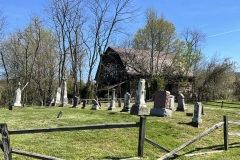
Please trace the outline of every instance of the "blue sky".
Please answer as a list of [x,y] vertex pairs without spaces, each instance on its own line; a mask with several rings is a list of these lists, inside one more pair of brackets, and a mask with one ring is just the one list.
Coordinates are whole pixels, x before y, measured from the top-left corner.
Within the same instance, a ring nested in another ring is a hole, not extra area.
[[[194,27],[202,30],[202,32],[206,34],[207,38],[203,50],[204,55],[209,57],[213,54],[217,53],[222,57],[231,57],[233,61],[240,63],[240,20],[240,0],[136,0],[136,4],[140,7],[141,15],[132,23],[131,28],[133,35],[137,30],[137,29],[144,26],[144,12],[147,8],[152,7],[158,11],[159,15],[164,14],[166,19],[174,24],[179,34],[183,29],[187,27]],[[7,18],[8,24],[7,31],[14,31],[18,29],[24,28],[29,23],[30,15],[33,14],[37,14],[43,16],[43,5],[46,0],[0,0],[0,8],[2,8]]]
[[206,35],[206,41],[203,50],[204,56],[210,57],[215,53],[222,57],[231,57],[232,60],[238,62],[240,65],[240,4],[240,0],[151,0],[145,2],[141,4],[142,8],[146,8],[146,6],[152,7],[156,9],[159,14],[163,13],[168,21],[172,22],[176,26],[177,32],[181,32],[186,27],[192,27],[201,29]]

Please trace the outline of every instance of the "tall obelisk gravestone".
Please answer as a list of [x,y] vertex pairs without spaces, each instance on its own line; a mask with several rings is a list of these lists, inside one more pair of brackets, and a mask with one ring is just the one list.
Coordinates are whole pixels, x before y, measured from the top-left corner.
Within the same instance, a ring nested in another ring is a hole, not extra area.
[[135,100],[135,104],[131,107],[130,114],[137,115],[147,115],[148,113],[148,109],[145,102],[145,79],[140,79],[138,84],[138,88],[137,93]]

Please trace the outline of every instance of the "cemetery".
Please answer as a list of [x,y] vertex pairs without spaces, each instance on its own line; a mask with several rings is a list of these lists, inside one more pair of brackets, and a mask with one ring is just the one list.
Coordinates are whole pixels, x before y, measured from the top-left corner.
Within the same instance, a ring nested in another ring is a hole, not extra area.
[[[185,103],[183,96],[180,92],[175,101],[168,91],[156,91],[154,95],[154,101],[148,102],[145,101],[145,79],[139,79],[138,88],[135,99],[131,99],[131,95],[127,92],[121,101],[117,100],[114,89],[112,89],[112,99],[103,105],[100,99],[84,100],[80,103],[77,102],[77,97],[74,97],[71,105],[65,96],[56,97],[60,102],[59,106],[35,106],[2,108],[0,115],[1,124],[1,128],[3,151],[0,155],[2,157],[12,157],[12,159],[28,159],[26,157],[52,159],[73,159],[77,158],[84,159],[88,158],[99,159],[138,159],[138,157],[145,159],[165,159],[170,157],[180,159],[194,159],[226,157],[233,157],[238,156],[237,150],[239,145],[238,137],[239,128],[233,125],[240,125],[237,112],[240,104],[236,103],[234,107],[230,107],[234,104],[221,101],[217,102],[195,102]],[[16,100],[20,95],[14,95],[13,104],[21,104],[21,100]],[[15,93],[20,94],[20,84]],[[55,95],[61,94],[59,87]],[[66,94],[66,83],[63,90]],[[193,113],[188,117],[186,113]]]
[[[0,113],[0,159],[9,160],[15,159],[20,160],[43,159],[47,160],[104,159],[129,160],[174,159],[184,160],[221,159],[239,159],[240,139],[240,74],[237,70],[237,63],[228,56],[223,58],[217,54],[212,55],[204,50],[206,39],[227,34],[240,31],[239,29],[218,34],[210,32],[206,34],[199,29],[194,27],[194,23],[199,26],[195,21],[182,19],[190,13],[191,17],[198,14],[183,12],[184,17],[172,16],[177,20],[188,25],[183,24],[175,26],[173,22],[168,21],[168,16],[157,12],[169,1],[159,2],[151,1],[151,4],[158,3],[157,10],[153,7],[147,8],[150,1],[143,2],[132,0],[50,0],[43,3],[44,9],[36,15],[30,15],[28,21],[21,19],[22,10],[36,8],[28,6],[26,1],[17,3],[5,1],[0,7]],[[175,5],[181,2],[170,2],[176,6],[170,7],[165,6],[168,11],[174,10],[174,14],[184,5]],[[5,7],[12,10],[10,15],[5,15]],[[8,25],[7,21],[12,21],[16,19],[14,26]],[[199,8],[198,2],[187,2],[195,5]],[[217,31],[223,31],[222,27],[213,29]],[[201,28],[212,28],[206,24]],[[182,32],[176,27],[181,25]],[[208,16],[212,18],[219,19],[218,17]],[[225,48],[234,48],[229,45]],[[229,41],[224,39],[225,43]]]

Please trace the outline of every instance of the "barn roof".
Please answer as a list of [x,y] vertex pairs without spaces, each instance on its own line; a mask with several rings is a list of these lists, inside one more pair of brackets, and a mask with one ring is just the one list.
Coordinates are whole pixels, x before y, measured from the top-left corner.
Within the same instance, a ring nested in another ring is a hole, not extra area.
[[[111,51],[117,53],[120,57],[125,68],[127,73],[133,75],[147,75],[150,73],[151,59],[151,50],[145,50],[131,49],[114,47],[110,47],[107,49],[111,50],[110,52],[111,54]],[[153,73],[157,75],[161,75],[160,74],[165,72],[165,69],[170,67],[173,63],[174,55],[173,53],[168,53],[164,52],[154,51],[153,54]],[[189,76],[193,76],[193,74],[191,71],[186,75]]]
[[[113,46],[109,47],[108,47],[106,51],[104,52],[103,56],[114,55],[118,55],[124,68],[125,68],[125,72],[129,75],[145,77],[149,76],[150,70],[151,51],[149,50],[127,49],[129,48],[111,47]],[[175,71],[170,71],[165,69],[171,68],[171,65],[173,65],[174,54],[173,53],[169,53],[154,51],[153,56],[154,72],[153,74],[157,75],[168,74],[172,74],[179,75],[181,78],[181,75]],[[189,73],[184,73],[184,76],[190,77],[194,77],[192,71],[187,72]],[[98,73],[100,68],[98,67],[96,75],[96,77]]]

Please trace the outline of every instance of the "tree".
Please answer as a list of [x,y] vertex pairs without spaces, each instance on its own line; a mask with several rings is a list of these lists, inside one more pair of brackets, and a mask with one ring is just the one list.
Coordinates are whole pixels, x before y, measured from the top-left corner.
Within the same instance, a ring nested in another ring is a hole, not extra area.
[[[4,102],[5,104],[9,105],[10,101],[11,89],[10,87],[9,74],[7,70],[7,69],[6,65],[7,66],[6,62],[4,58],[5,46],[3,45],[4,33],[3,34],[4,29],[6,26],[6,17],[5,17],[2,9],[0,9],[0,54],[1,58],[0,62],[2,63],[0,63],[3,68],[4,72],[2,74],[4,78],[6,78],[7,85],[6,89],[7,91]],[[3,90],[1,93],[2,94]]]
[[41,40],[40,44],[39,53],[36,57],[37,60],[36,60],[33,71],[32,81],[35,82],[35,86],[37,90],[37,92],[39,96],[37,96],[42,105],[45,105],[51,101],[53,97],[53,92],[54,92],[57,85],[56,80],[57,82],[57,71],[58,65],[57,67],[58,62],[58,58],[57,57],[59,56],[56,49],[57,43],[56,38],[52,31],[48,29],[44,29],[43,25],[41,28]]
[[[101,66],[101,55],[105,52],[107,48],[114,40],[119,34],[126,33],[125,29],[123,24],[132,21],[135,16],[137,10],[132,1],[130,0],[95,0],[91,1],[88,1],[88,5],[89,13],[91,18],[89,22],[88,21],[88,26],[89,30],[85,36],[85,46],[88,58],[88,64],[89,68],[88,72],[87,85],[90,84],[91,80],[92,73],[98,59],[100,58],[100,68]],[[100,75],[96,75],[96,79],[98,79]]]
[[150,89],[151,95],[154,95],[155,91],[164,90],[165,86],[164,82],[164,78],[158,77],[153,77],[151,80],[151,84]]
[[221,59],[219,56],[215,55],[208,61],[204,59],[202,64],[199,68],[200,68],[196,74],[196,88],[198,92],[198,99],[200,100],[204,98],[208,99],[206,100],[210,100],[221,99],[226,98],[233,93],[234,89],[233,88],[235,80],[234,67],[235,69],[235,63],[231,61],[230,60],[229,58],[225,58]]
[[[205,35],[201,30],[194,28],[185,28],[182,33],[181,35],[182,35],[184,43],[184,47],[182,52],[180,53],[180,57],[177,59],[181,62],[183,69],[184,67],[184,73],[181,73],[186,75],[187,76],[191,71],[194,77],[197,69],[197,65],[200,61],[202,58],[202,52],[201,50],[205,41]],[[193,92],[195,92],[195,83],[193,83]]]
[[[100,60],[101,65],[101,59],[100,57],[104,52],[108,46],[114,40],[113,36],[119,35],[120,33],[124,33],[123,23],[133,19],[135,10],[131,0],[95,0],[91,1],[83,0],[51,0],[47,10],[51,20],[53,21],[54,26],[58,39],[60,57],[59,80],[59,85],[61,84],[61,80],[66,74],[68,57],[70,58],[71,70],[71,77],[75,79],[75,83],[74,87],[75,93],[77,90],[77,75],[81,75],[83,59],[83,54],[86,54],[86,62],[88,63],[87,84],[90,88],[90,83],[92,80],[92,74],[97,61]],[[82,65],[76,65],[80,63]]]
[[49,15],[51,20],[53,21],[58,40],[59,51],[60,55],[59,68],[59,86],[61,86],[63,79],[66,76],[68,56],[69,57],[71,66],[71,75],[74,80],[73,91],[73,95],[79,95],[77,82],[79,70],[79,66],[83,65],[77,65],[83,63],[82,58],[84,53],[84,49],[82,48],[83,40],[83,26],[86,21],[86,15],[84,15],[84,10],[85,2],[82,0],[51,0],[48,6],[47,11]]
[[[146,22],[147,20],[145,27],[142,29],[138,29],[138,30],[133,40],[133,48],[137,49],[146,50],[150,50],[150,73],[151,76],[156,75],[160,75],[162,74],[162,70],[164,66],[166,58],[174,51],[175,46],[178,42],[176,36],[175,28],[174,24],[166,20],[163,15],[159,18],[157,16],[157,11],[151,8],[146,10]],[[164,57],[163,55],[162,57],[163,53],[164,51]]]
[[15,33],[12,33],[4,43],[5,48],[3,54],[1,54],[2,58],[2,63],[6,73],[9,80],[11,81],[9,86],[14,86],[20,82],[25,85],[29,81],[29,85],[24,89],[23,96],[24,103],[31,103],[40,102],[44,105],[51,98],[53,90],[56,74],[57,55],[56,54],[56,40],[50,29],[45,29],[42,22],[39,18],[35,16],[31,20],[28,26],[25,30],[21,31],[20,30]]

